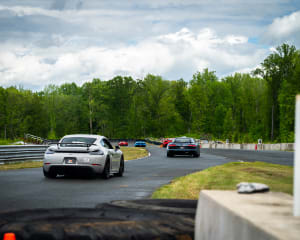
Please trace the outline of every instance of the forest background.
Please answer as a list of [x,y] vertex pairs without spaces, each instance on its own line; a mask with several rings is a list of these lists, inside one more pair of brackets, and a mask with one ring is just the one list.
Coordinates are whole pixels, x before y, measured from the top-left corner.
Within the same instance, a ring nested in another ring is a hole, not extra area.
[[50,139],[57,139],[67,134],[78,133],[90,133],[99,134],[112,138],[174,137],[184,135],[211,140],[223,140],[228,139],[232,142],[241,142],[245,143],[256,142],[260,137],[265,142],[294,142],[295,97],[300,91],[300,51],[291,45],[282,44],[261,63],[259,67],[250,74],[239,73],[219,79],[214,71],[205,70],[195,73],[191,81],[177,80],[167,80],[159,76],[149,74],[143,79],[134,79],[129,76],[117,76],[107,81],[96,79],[78,86],[74,83],[66,83],[59,86],[53,85],[48,85],[41,91],[35,92],[14,86],[6,88],[0,87],[0,139],[13,139],[22,138],[27,133]]

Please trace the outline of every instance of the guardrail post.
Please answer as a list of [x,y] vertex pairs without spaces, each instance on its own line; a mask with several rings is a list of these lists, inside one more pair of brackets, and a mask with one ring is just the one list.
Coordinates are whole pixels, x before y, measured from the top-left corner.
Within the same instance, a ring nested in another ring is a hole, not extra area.
[[295,122],[295,149],[294,156],[294,192],[293,190],[294,196],[294,216],[300,216],[300,95],[296,95],[296,103]]

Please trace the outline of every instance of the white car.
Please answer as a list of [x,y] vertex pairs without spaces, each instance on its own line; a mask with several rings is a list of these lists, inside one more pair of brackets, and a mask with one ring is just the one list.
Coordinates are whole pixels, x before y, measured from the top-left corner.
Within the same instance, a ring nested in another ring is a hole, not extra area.
[[118,145],[114,149],[106,137],[97,135],[81,134],[75,134],[73,135],[66,135],[60,140],[58,144],[52,145],[47,149],[44,155],[43,168],[44,176],[48,178],[54,178],[58,175],[66,175],[75,172],[81,173],[86,171],[93,176],[100,175],[105,179],[107,179],[112,175],[122,176],[124,171],[124,159],[123,154]]

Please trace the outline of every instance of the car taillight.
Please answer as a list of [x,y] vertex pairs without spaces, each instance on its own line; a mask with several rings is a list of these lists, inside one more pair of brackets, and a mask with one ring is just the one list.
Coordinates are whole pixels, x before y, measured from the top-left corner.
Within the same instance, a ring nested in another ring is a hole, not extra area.
[[192,144],[187,145],[190,147],[196,147],[196,145]]
[[176,144],[170,144],[167,146],[172,147],[176,146]]
[[3,240],[16,240],[16,237],[14,233],[5,233],[3,237]]
[[104,155],[103,151],[99,150],[95,150],[89,153],[91,155]]

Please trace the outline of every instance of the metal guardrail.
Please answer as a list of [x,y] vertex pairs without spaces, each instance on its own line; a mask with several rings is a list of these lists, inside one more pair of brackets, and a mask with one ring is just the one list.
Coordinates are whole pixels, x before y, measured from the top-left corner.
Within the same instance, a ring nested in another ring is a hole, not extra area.
[[5,163],[18,161],[35,160],[42,160],[45,152],[48,147],[48,145],[7,145],[3,146],[0,146],[0,163]]
[[[0,164],[12,162],[22,161],[33,160],[42,160],[45,152],[49,145],[57,143],[54,141],[48,140],[47,144],[50,144],[48,145],[6,145],[0,146]],[[149,139],[142,139],[149,143],[160,145],[161,143],[162,142],[153,141]],[[111,141],[116,141],[126,140],[132,142],[134,142],[138,139],[111,139]]]

